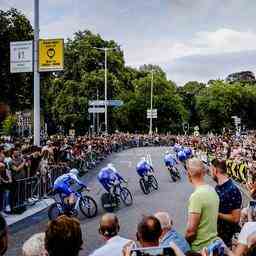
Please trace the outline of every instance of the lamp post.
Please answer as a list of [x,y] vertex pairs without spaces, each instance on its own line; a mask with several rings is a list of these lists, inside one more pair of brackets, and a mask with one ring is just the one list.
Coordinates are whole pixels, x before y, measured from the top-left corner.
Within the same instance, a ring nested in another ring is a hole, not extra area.
[[38,51],[39,31],[39,0],[34,0],[34,145],[40,146],[40,74],[38,71]]
[[104,51],[105,55],[105,133],[108,134],[108,123],[107,106],[107,53],[108,51],[116,49],[118,47],[110,48],[104,47],[102,48],[94,47],[92,48]]
[[149,134],[152,135],[152,131],[153,121],[152,123],[153,119],[153,112],[152,114],[153,106],[153,90],[154,74],[154,70],[151,70],[151,105],[150,110],[151,108],[150,112],[151,110],[150,121],[150,125]]

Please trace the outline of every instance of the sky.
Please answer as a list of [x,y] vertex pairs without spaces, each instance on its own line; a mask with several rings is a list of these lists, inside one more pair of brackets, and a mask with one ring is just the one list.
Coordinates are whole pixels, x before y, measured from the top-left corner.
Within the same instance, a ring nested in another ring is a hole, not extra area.
[[[101,35],[104,39],[116,41],[124,51],[126,66],[138,67],[143,64],[153,64],[161,66],[166,72],[169,79],[174,81],[179,85],[195,80],[205,82],[211,79],[225,79],[228,74],[239,71],[250,70],[256,73],[256,20],[255,16],[256,0],[128,0],[40,0],[40,38],[72,38],[73,33],[79,30],[90,30]],[[0,0],[0,9],[6,9],[14,7],[22,11],[30,20],[33,25],[33,0]]]

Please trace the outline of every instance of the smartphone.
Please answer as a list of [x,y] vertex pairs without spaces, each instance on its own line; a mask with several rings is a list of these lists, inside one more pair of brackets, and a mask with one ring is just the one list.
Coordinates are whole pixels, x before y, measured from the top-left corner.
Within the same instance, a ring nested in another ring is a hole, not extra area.
[[131,256],[176,256],[175,252],[174,251],[171,247],[167,246],[169,247],[153,247],[137,248],[132,250],[131,252]]
[[256,208],[256,201],[250,201],[249,204],[251,208]]

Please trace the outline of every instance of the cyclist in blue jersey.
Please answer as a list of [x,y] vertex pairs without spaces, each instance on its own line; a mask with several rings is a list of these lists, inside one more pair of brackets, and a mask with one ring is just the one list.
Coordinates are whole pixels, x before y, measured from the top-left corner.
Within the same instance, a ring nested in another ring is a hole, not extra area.
[[184,150],[183,150],[187,157],[188,158],[192,157],[193,153],[191,148],[187,147],[185,147]]
[[167,151],[165,155],[164,160],[166,167],[174,167],[177,163],[176,159],[174,158],[172,154],[168,151]]
[[149,175],[150,173],[154,172],[154,170],[152,166],[147,162],[145,158],[142,158],[140,162],[137,164],[136,169],[137,172],[139,176],[143,178],[145,175]]
[[178,180],[176,179],[180,179],[180,176],[178,168],[176,166],[178,163],[175,157],[168,151],[167,151],[164,158],[164,162],[166,166],[170,173],[171,177],[174,182]]
[[106,168],[101,169],[97,177],[102,186],[104,187],[107,192],[111,192],[111,188],[113,188],[113,185],[123,182],[127,183],[127,182],[117,171],[113,165],[113,164],[109,163]]
[[55,180],[53,188],[55,193],[57,193],[62,196],[63,194],[64,196],[64,201],[67,207],[66,211],[70,211],[72,210],[74,205],[75,205],[76,199],[76,193],[71,187],[72,184],[75,183],[82,187],[80,188],[85,188],[88,190],[89,190],[85,184],[81,181],[78,178],[79,171],[76,169],[71,169],[68,174],[64,174],[60,176]]

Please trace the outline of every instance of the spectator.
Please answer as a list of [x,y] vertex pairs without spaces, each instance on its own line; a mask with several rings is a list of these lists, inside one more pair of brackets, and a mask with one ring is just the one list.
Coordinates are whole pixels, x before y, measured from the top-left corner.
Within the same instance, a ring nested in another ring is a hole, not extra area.
[[45,242],[44,244],[45,237],[45,233],[37,233],[32,236],[23,244],[22,251],[22,255],[25,256],[47,256],[47,252],[45,249]]
[[49,255],[50,256],[78,256],[80,250],[83,243],[81,229],[79,221],[77,219],[68,217],[63,215],[54,220],[49,223],[45,235],[45,247]]
[[188,243],[183,236],[176,231],[172,226],[173,225],[169,215],[167,212],[157,212],[155,215],[155,216],[159,221],[161,225],[162,231],[162,233],[159,241],[161,246],[166,246],[170,245],[171,240],[172,241],[185,253],[189,251],[190,251],[190,247]]
[[[142,221],[138,224],[136,237],[140,244],[143,248],[147,247],[159,247],[159,242],[162,232],[161,224],[160,223],[158,219],[154,216],[145,216],[147,217],[143,217]],[[123,252],[123,256],[131,256],[131,249],[135,246],[130,242],[124,247]],[[175,243],[171,242],[170,242],[169,246],[173,249],[176,256],[184,256],[183,252],[179,249]]]
[[0,191],[2,192],[3,198],[3,206],[4,212],[8,214],[11,213],[10,200],[10,192],[12,180],[10,171],[7,170],[5,164],[0,162]]
[[238,243],[236,248],[235,249],[235,256],[241,256],[247,253],[249,248],[248,241],[249,237],[256,232],[256,222],[249,222],[245,223],[238,237]]
[[213,187],[205,183],[204,179],[205,171],[203,163],[199,159],[193,158],[188,160],[187,164],[188,176],[189,180],[195,188],[194,192],[190,196],[188,208],[188,220],[185,237],[190,244],[193,251],[201,251],[205,247],[206,247],[218,238],[217,235],[217,222],[219,203],[219,199],[217,194]]
[[3,216],[0,213],[0,255],[4,255],[7,250],[8,246],[8,239],[7,228],[7,224]]
[[122,250],[125,244],[126,244],[132,240],[130,240],[126,239],[119,236],[118,233],[120,229],[119,223],[118,219],[116,215],[111,213],[106,213],[108,214],[103,215],[100,221],[99,232],[102,236],[103,238],[106,242],[106,244],[100,248],[94,251],[92,255],[90,256],[106,256],[104,255],[118,256],[122,254]]
[[227,177],[226,172],[227,174],[226,164],[225,160],[221,161],[214,159],[211,163],[211,174],[213,178],[217,183],[215,189],[218,194],[220,202],[217,227],[218,231],[218,235],[225,243],[228,247],[232,247],[232,238],[234,234],[240,232],[240,228],[239,224],[241,211],[242,200],[242,196],[240,191],[235,185],[231,179]]
[[157,218],[153,216],[146,216],[148,217],[144,217],[140,223],[138,224],[137,233],[137,239],[143,248],[144,247],[155,247],[159,246],[159,242],[162,232],[161,224]]

